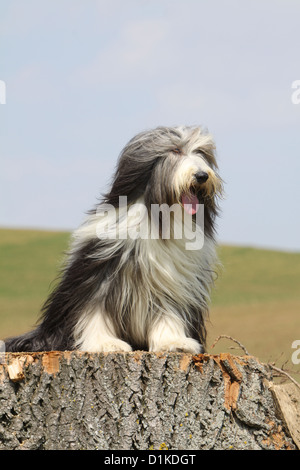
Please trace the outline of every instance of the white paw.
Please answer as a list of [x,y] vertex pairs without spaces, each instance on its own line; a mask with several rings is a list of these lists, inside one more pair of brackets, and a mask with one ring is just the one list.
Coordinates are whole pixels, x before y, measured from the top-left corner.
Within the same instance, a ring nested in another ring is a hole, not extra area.
[[201,344],[197,341],[191,338],[179,338],[169,342],[159,344],[159,343],[152,345],[149,350],[155,352],[162,351],[179,352],[183,352],[195,354],[201,354],[204,350]]
[[117,338],[104,338],[100,340],[95,344],[91,345],[87,345],[83,344],[81,345],[80,350],[90,352],[115,352],[119,351],[126,352],[132,351],[132,350],[131,346],[127,343]]
[[119,339],[115,338],[114,338],[110,340],[107,340],[100,345],[101,350],[102,352],[106,352],[121,351],[128,352],[132,351],[132,350],[131,346],[127,343]]

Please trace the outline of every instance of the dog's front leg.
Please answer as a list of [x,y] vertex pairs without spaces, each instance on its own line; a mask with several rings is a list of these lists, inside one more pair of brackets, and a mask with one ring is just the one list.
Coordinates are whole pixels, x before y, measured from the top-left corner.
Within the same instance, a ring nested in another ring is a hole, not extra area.
[[80,351],[97,352],[129,351],[132,350],[131,346],[124,341],[118,338],[111,322],[98,308],[94,311],[83,314],[75,327],[74,333],[75,345]]
[[192,338],[186,336],[184,325],[182,320],[174,315],[169,315],[165,314],[158,318],[154,323],[149,332],[148,338],[149,350],[154,352],[161,351],[170,351],[185,352],[195,354],[203,353],[203,347],[199,342]]

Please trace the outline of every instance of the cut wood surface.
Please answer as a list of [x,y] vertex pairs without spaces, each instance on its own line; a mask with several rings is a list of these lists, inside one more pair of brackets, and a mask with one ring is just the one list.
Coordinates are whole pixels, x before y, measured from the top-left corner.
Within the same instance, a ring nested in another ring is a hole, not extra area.
[[293,412],[283,411],[282,400],[288,408],[288,400],[275,395],[271,369],[251,356],[235,356],[228,354],[213,355],[203,354],[195,356],[183,353],[164,353],[158,354],[139,351],[128,353],[104,353],[58,352],[54,351],[42,353],[8,353],[2,357],[0,365],[0,449],[57,449],[152,450],[243,449],[297,449],[298,436],[293,429]]
[[291,383],[280,385],[276,385],[272,384],[271,388],[270,388],[274,396],[275,402],[278,412],[285,424],[296,445],[300,450],[300,393],[299,389],[295,384]]

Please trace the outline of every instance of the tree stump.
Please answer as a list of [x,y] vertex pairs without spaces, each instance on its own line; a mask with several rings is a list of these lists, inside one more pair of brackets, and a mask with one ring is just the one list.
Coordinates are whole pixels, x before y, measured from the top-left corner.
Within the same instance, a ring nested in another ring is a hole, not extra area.
[[203,354],[195,356],[183,353],[164,353],[158,354],[140,351],[129,353],[105,353],[59,352],[54,351],[42,353],[7,353],[0,366],[0,449],[58,449],[151,450],[244,449],[296,449],[296,445],[275,405],[272,383],[271,370],[252,356],[235,356],[228,354],[213,355]]

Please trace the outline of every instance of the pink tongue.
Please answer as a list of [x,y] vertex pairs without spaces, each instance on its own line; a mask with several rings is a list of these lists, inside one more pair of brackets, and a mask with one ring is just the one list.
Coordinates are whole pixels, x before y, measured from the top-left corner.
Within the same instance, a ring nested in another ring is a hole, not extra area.
[[196,195],[184,193],[182,196],[181,200],[185,210],[188,214],[193,215],[198,211],[199,205],[199,201]]

